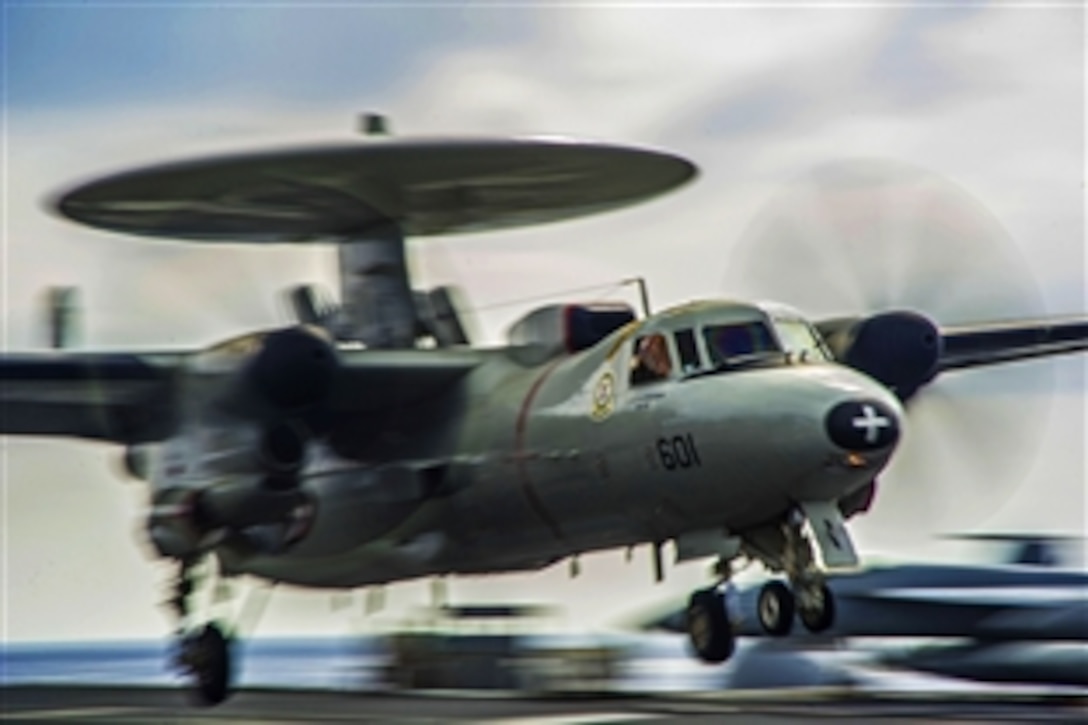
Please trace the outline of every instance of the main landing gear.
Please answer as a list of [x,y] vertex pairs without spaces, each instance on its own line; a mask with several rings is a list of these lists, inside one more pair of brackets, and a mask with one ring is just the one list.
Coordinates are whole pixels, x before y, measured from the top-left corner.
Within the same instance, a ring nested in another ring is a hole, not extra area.
[[187,628],[191,607],[190,599],[194,589],[193,560],[182,560],[174,583],[174,594],[169,603],[179,619],[179,624],[175,655],[173,663],[180,671],[191,679],[193,698],[197,704],[207,706],[217,705],[227,699],[232,692],[233,678],[232,647],[231,637],[215,623],[209,623],[193,628]]
[[773,580],[764,585],[759,594],[757,605],[758,619],[764,631],[773,636],[785,636],[791,632],[795,613],[809,632],[818,633],[825,631],[831,627],[835,619],[834,595],[823,581],[806,582],[799,588],[792,590],[784,582]]
[[232,691],[233,677],[231,652],[232,646],[231,639],[215,623],[208,623],[181,637],[176,662],[192,678],[194,696],[198,704],[210,706],[219,704],[228,698]]
[[[773,580],[766,583],[759,592],[755,607],[757,619],[762,629],[771,636],[785,636],[791,632],[796,616],[808,631],[816,633],[828,630],[835,622],[835,604],[833,595],[815,561],[812,545],[818,546],[825,565],[836,567],[857,566],[856,553],[835,504],[810,503],[795,511],[779,524],[745,532],[740,552],[752,559],[758,559],[773,571],[785,571],[787,582]],[[699,659],[708,663],[719,663],[729,659],[735,648],[735,629],[742,617],[739,597],[731,580],[731,559],[735,554],[719,559],[715,571],[718,581],[714,587],[698,590],[691,595],[687,609],[687,627],[691,648]],[[811,536],[803,528],[807,517]]]
[[696,656],[704,662],[714,664],[726,661],[732,654],[735,648],[735,636],[728,618],[723,593],[716,588],[696,590],[690,598],[687,610],[687,625],[690,645]]

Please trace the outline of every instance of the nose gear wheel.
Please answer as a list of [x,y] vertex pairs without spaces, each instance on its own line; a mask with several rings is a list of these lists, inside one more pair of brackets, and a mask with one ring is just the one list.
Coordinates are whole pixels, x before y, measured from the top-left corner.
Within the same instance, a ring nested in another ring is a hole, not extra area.
[[767,583],[762,587],[758,599],[757,608],[759,620],[761,625],[767,633],[773,636],[784,636],[789,634],[792,628],[795,608],[795,601],[793,593],[783,582],[775,580]]
[[822,633],[831,627],[835,619],[835,608],[833,594],[826,583],[820,583],[818,587],[811,587],[808,593],[807,601],[802,599],[799,603],[798,615],[807,630],[813,633]]

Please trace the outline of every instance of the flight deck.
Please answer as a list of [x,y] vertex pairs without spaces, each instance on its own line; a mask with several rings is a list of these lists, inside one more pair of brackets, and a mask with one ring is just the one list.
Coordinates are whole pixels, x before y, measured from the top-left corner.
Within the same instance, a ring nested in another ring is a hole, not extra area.
[[374,693],[256,689],[240,690],[231,700],[215,708],[191,708],[182,689],[152,687],[26,686],[0,688],[0,719],[6,722],[49,723],[169,723],[264,722],[287,723],[471,723],[562,725],[568,723],[669,723],[734,722],[789,723],[808,718],[865,721],[893,719],[899,722],[1076,722],[1088,717],[1088,702],[1083,695],[976,697],[924,693],[847,695],[833,690],[767,691],[756,694],[722,692],[660,696],[614,695],[567,697],[531,696],[518,692],[462,692]]

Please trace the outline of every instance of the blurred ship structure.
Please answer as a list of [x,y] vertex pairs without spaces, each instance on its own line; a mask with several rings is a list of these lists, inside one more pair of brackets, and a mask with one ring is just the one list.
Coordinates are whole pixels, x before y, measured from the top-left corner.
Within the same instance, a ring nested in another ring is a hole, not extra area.
[[[242,647],[240,681],[242,687],[367,691],[398,690],[423,691],[457,690],[567,696],[714,692],[818,692],[844,698],[908,692],[919,694],[1039,694],[1088,691],[1088,574],[1083,563],[1083,538],[989,535],[962,537],[1002,544],[1010,549],[1001,563],[889,563],[828,577],[840,616],[826,633],[811,635],[797,621],[789,637],[768,637],[759,625],[756,609],[760,583],[740,586],[742,618],[736,655],[722,667],[707,666],[690,657],[680,602],[612,630],[577,631],[560,606],[544,604],[469,603],[422,605],[392,620],[369,620],[365,630],[346,638],[255,638]],[[163,661],[165,643],[154,642],[10,644],[2,648],[0,687],[27,684],[170,685],[177,673],[148,664]]]
[[559,632],[557,625],[562,613],[561,608],[535,604],[483,604],[454,606],[449,604],[423,608],[388,637],[388,657],[385,673],[385,684],[398,689],[443,689],[514,690],[545,693],[605,692],[613,688],[624,653],[623,646],[604,637]]

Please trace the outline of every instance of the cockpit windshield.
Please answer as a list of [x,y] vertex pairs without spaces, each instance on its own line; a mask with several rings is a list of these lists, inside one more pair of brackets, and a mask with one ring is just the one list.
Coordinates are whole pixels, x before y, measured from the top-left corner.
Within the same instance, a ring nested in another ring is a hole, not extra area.
[[761,321],[706,326],[703,329],[704,338],[712,367],[716,368],[744,360],[765,357],[769,355],[781,355],[781,350],[765,323]]
[[820,338],[810,325],[803,320],[778,318],[773,321],[779,338],[787,354],[803,361],[827,361],[829,357]]

